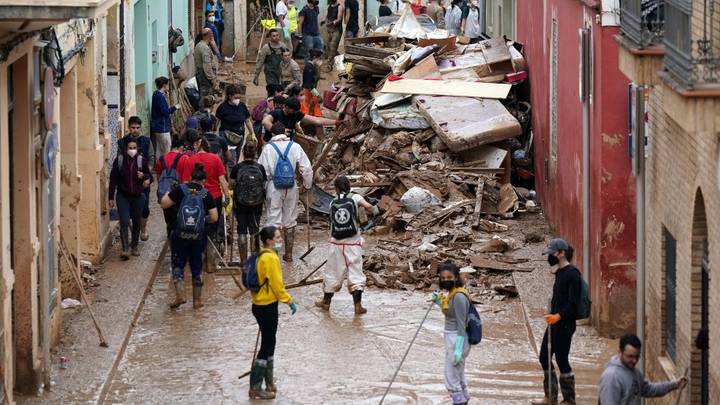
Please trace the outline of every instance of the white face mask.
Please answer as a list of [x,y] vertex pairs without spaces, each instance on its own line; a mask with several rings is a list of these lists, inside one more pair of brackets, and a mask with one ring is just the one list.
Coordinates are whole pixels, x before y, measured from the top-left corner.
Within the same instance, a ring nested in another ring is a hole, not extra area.
[[232,104],[236,106],[238,106],[240,103],[240,99],[232,99],[231,101],[231,105]]
[[137,149],[128,149],[127,152],[128,156],[133,157],[135,157],[137,154]]
[[215,17],[209,17],[206,19],[210,22],[214,22],[215,21]]

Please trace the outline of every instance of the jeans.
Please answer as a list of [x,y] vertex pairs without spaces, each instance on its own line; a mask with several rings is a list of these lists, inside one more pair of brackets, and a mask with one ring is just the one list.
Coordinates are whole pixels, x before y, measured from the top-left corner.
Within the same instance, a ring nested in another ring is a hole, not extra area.
[[[569,353],[572,341],[572,337],[576,329],[575,322],[573,319],[571,323],[560,322],[550,327],[552,340],[551,343],[552,347],[552,351],[561,374],[567,374],[573,372],[569,362]],[[550,366],[548,363],[548,330],[546,329],[541,345],[539,360],[544,370],[548,371]]]
[[321,52],[324,48],[324,45],[322,39],[319,35],[303,35],[304,58],[306,64],[309,60],[309,51],[312,49],[320,50]]
[[171,243],[173,262],[173,279],[179,281],[184,280],[184,271],[185,265],[189,262],[191,270],[193,285],[202,286],[202,281],[201,277],[202,271],[202,263],[204,247],[203,239],[199,240],[189,240],[183,239],[173,236]]
[[257,355],[257,359],[262,360],[266,360],[271,357],[273,357],[276,343],[276,337],[278,325],[278,302],[267,305],[252,305],[252,312],[257,322],[260,329],[261,339],[260,349]]
[[144,189],[145,201],[141,215],[141,219],[145,219],[149,218],[150,212],[149,205],[150,193],[150,189],[149,187]]
[[[222,196],[215,199],[215,204],[218,211],[218,220],[214,223],[210,223],[206,221],[205,226],[206,233],[208,238],[210,238],[219,248],[219,244],[224,243],[225,227],[225,223],[224,216],[221,210],[224,210],[222,202]],[[212,249],[211,247],[208,248]]]
[[[137,196],[128,195],[119,190],[116,195],[116,203],[119,216],[121,242],[123,251],[127,251],[131,247],[135,247],[139,244],[140,224],[142,211],[146,200],[145,194],[141,194]],[[128,230],[132,219],[132,242],[129,241]]]
[[156,160],[163,156],[170,151],[171,147],[171,141],[172,143],[170,132],[163,133],[154,133],[155,137],[154,141],[155,141],[155,154]]

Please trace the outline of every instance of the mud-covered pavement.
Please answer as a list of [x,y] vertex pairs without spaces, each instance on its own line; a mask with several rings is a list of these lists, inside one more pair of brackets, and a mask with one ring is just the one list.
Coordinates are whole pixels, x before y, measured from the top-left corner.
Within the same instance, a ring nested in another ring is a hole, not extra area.
[[[154,285],[117,369],[111,378],[105,403],[247,403],[248,378],[239,380],[238,376],[249,370],[257,331],[247,294],[236,301],[232,298],[238,290],[229,275],[214,274],[206,278],[206,306],[194,311],[189,303],[176,312],[167,308],[172,295],[168,266],[164,266]],[[365,295],[366,316],[356,317],[353,312],[351,296],[344,291],[336,295],[330,314],[314,307],[313,303],[321,294],[320,286],[316,285],[290,291],[300,307],[293,317],[286,306],[282,306],[276,353],[276,373],[279,389],[277,403],[288,404],[329,403],[378,403],[428,307],[427,293],[371,289]],[[472,350],[468,361],[467,372],[474,403],[520,404],[542,395],[541,375],[520,299],[478,306],[483,318],[485,335],[483,342]],[[385,403],[448,403],[443,381],[442,313],[435,307],[426,321]],[[603,359],[575,353],[580,403],[595,403],[595,385]],[[321,234],[313,236],[319,245],[304,264],[296,260],[295,266],[285,271],[286,282],[292,284],[327,257]],[[297,238],[296,253],[304,251],[302,238]]]

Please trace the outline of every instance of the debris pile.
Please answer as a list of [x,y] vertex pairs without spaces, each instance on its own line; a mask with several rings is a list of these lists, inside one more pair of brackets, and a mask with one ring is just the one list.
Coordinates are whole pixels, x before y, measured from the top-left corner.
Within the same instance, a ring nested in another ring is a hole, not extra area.
[[383,214],[380,219],[363,218],[370,248],[365,250],[365,270],[370,283],[382,288],[425,289],[433,286],[438,265],[445,260],[452,260],[473,276],[467,277],[476,301],[517,295],[509,272],[530,270],[505,254],[537,239],[537,235],[519,240],[509,236],[508,220],[520,213],[538,211],[533,186],[532,135],[529,126],[530,105],[525,101],[527,94],[525,63],[520,45],[504,38],[491,38],[472,44],[464,38],[449,37],[440,30],[431,31],[424,25],[413,32],[412,16],[406,13],[388,33],[375,33],[368,37],[345,40],[345,53],[334,60],[340,79],[324,96],[324,108],[338,113],[345,123],[324,145],[322,153],[315,159],[316,179],[313,208],[315,212],[328,213],[333,179],[340,174],[348,176],[356,192],[377,199]]

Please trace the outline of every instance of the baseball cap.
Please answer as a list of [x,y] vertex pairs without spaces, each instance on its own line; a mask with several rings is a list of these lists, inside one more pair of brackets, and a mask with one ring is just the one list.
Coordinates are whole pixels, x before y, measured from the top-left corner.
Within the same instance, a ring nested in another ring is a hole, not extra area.
[[556,238],[551,240],[543,251],[543,255],[554,254],[561,250],[566,251],[569,249],[569,244],[563,239]]

